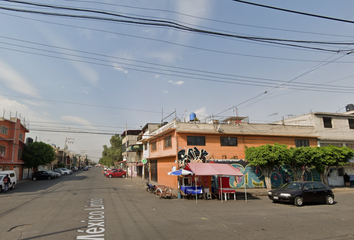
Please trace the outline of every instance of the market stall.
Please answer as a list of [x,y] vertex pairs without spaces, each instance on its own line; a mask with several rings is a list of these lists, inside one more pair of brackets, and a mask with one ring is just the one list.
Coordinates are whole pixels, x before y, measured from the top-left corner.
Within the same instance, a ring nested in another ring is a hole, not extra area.
[[[221,179],[224,177],[231,176],[236,176],[240,177],[244,176],[241,172],[230,165],[228,164],[206,163],[188,163],[184,169],[193,172],[195,176],[217,176]],[[222,183],[224,182],[221,180],[220,189],[220,194],[225,194],[229,192],[227,191],[233,191],[235,194],[235,189],[231,189],[229,185],[228,186],[226,190],[223,190]],[[245,198],[247,202],[247,198],[246,187],[245,189]],[[195,186],[197,187],[197,183]],[[221,200],[222,202],[222,198],[221,196]]]

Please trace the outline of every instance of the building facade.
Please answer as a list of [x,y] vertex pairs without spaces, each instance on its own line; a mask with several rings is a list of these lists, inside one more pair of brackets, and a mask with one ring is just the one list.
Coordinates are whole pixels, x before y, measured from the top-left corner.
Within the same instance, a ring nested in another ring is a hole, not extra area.
[[[286,126],[310,126],[314,128],[315,133],[318,137],[317,146],[322,147],[332,145],[338,147],[348,147],[354,150],[354,110],[352,110],[354,106],[348,105],[346,112],[342,113],[315,112],[291,118],[276,122],[274,123]],[[330,186],[344,186],[343,175],[346,173],[351,176],[351,181],[354,181],[354,159],[345,166],[331,167],[328,180]]]
[[11,117],[10,119],[5,119],[3,116],[0,120],[0,171],[11,170],[15,170],[18,180],[22,179],[23,169],[24,163],[22,160],[22,155],[25,145],[26,147],[25,140],[25,136],[29,131],[26,126],[26,124],[16,117],[16,118]]
[[[224,160],[225,162],[231,159],[245,159],[245,146],[250,147],[276,143],[288,145],[289,147],[310,146],[317,147],[317,137],[313,126],[290,126],[275,124],[269,124],[231,123],[220,124],[216,122],[209,123],[181,122],[174,120],[151,133],[149,138],[142,140],[143,144],[149,143],[150,179],[159,183],[173,188],[177,188],[177,178],[172,176],[167,175],[167,173],[180,168],[186,164],[180,157],[190,155],[198,162],[209,161],[214,159],[220,161]],[[207,152],[207,158],[203,160],[200,153]]]

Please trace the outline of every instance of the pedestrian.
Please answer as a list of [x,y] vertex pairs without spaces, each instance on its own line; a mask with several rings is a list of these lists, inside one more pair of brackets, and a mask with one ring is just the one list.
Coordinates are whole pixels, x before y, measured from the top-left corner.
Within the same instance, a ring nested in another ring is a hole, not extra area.
[[288,183],[292,181],[288,173],[286,173],[285,178],[285,182]]
[[345,185],[345,186],[350,187],[350,177],[349,174],[348,176],[346,172],[343,177]]
[[4,193],[6,193],[8,189],[11,182],[9,181],[11,181],[8,174],[4,177],[6,178],[3,178],[4,188]]

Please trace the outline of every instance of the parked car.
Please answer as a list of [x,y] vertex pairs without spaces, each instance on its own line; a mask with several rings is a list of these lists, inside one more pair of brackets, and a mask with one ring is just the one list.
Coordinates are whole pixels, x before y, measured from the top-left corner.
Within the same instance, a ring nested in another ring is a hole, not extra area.
[[32,179],[33,181],[46,179],[49,180],[53,178],[51,174],[46,171],[36,171],[38,172],[34,172],[32,176]]
[[89,169],[87,165],[86,167],[84,167],[83,171],[84,169],[84,171],[88,171]]
[[324,202],[328,204],[334,204],[334,195],[331,189],[323,183],[319,182],[298,181],[294,181],[284,184],[281,188],[268,191],[268,195],[269,199],[276,203],[277,202],[288,202],[293,203],[297,206],[301,206],[305,203],[314,202]]
[[[17,183],[17,179],[16,174],[13,170],[8,170],[4,171],[0,171],[0,176],[6,177],[4,176],[9,175],[10,179],[10,183],[11,182],[9,186],[9,188],[14,189]],[[3,187],[2,185],[2,189],[3,191]]]
[[71,170],[74,171],[78,171],[79,170],[78,167],[72,167]]
[[45,172],[46,172],[50,175],[52,179],[57,178],[57,175],[55,174],[56,173],[50,170],[46,170]]
[[48,173],[52,173],[53,174],[55,178],[57,178],[61,176],[61,173],[56,172],[52,170],[47,170]]
[[61,175],[68,175],[73,173],[73,171],[65,168],[60,168],[63,172],[64,174]]
[[110,178],[115,177],[120,177],[125,178],[126,176],[126,171],[125,171],[122,169],[116,169],[112,170],[106,173],[105,176]]

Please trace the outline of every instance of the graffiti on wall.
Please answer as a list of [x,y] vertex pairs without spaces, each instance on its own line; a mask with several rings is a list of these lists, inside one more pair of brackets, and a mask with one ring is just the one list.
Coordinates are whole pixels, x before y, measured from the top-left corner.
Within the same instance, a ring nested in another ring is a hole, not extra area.
[[184,149],[179,151],[178,154],[178,158],[179,164],[181,168],[185,167],[188,163],[194,162],[199,163],[205,163],[206,161],[206,157],[208,156],[208,152],[207,151],[203,149],[199,150],[199,149],[195,147],[193,148],[189,148],[185,150]]
[[[228,163],[232,166],[239,171],[244,174],[244,177],[230,176],[229,179],[229,183],[231,188],[244,188],[246,183],[246,188],[266,188],[265,178],[260,168],[258,167],[248,165],[248,163],[242,160],[238,160],[237,163]],[[285,182],[285,176],[288,174],[293,181],[295,178],[295,174],[299,175],[299,173],[295,173],[291,166],[287,165],[281,165],[281,166],[273,168],[271,174],[270,173],[272,187],[277,188],[281,187]],[[306,170],[304,176],[303,180],[310,181],[320,181],[320,177],[318,173],[314,170]]]

